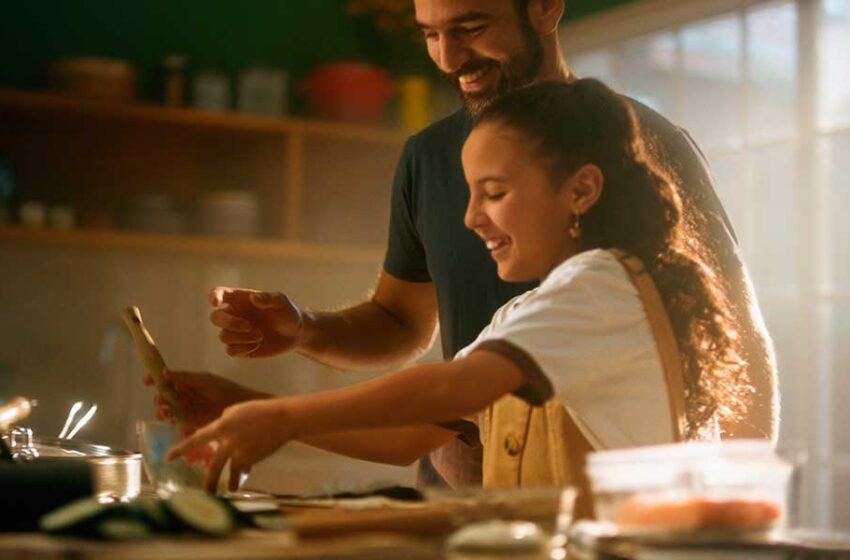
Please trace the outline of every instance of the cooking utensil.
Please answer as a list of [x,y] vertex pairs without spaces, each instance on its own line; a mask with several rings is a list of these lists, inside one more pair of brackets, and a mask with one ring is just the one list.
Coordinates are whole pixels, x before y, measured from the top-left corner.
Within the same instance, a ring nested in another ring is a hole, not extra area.
[[60,439],[64,438],[71,439],[75,436],[78,431],[87,424],[97,410],[97,405],[95,404],[90,407],[69,432],[69,429],[76,414],[83,406],[83,401],[79,401],[73,404],[63,427],[58,437]]
[[102,498],[126,499],[139,495],[141,482],[141,455],[126,450],[63,438],[48,438],[33,437],[31,429],[20,427],[16,427],[3,434],[16,462],[21,466],[52,462],[74,460],[87,462],[90,468],[94,495]]
[[67,434],[74,417],[78,411],[82,408],[84,402],[80,401],[76,401],[72,406],[68,414],[65,422],[61,431],[58,436],[60,438],[64,438]]
[[141,489],[141,454],[121,449],[79,441],[56,438],[36,438],[32,441],[40,459],[48,460],[54,458],[86,460],[89,464],[92,474],[93,493],[98,498],[126,499],[137,496]]
[[30,414],[33,407],[36,406],[37,402],[23,397],[15,397],[3,406],[0,406],[0,430],[6,429],[13,424],[26,418]]
[[77,433],[81,429],[86,425],[97,411],[97,405],[93,404],[87,411],[77,423],[68,435],[66,439],[72,439]]
[[179,424],[185,425],[185,416],[179,402],[178,397],[174,389],[164,378],[162,372],[166,366],[162,357],[156,346],[154,341],[144,325],[140,311],[136,306],[124,308],[122,317],[134,340],[137,350],[148,373],[153,381],[155,386],[171,409]]
[[[45,484],[62,486],[70,482],[57,473],[67,472],[79,479],[78,474],[88,472],[90,480],[85,481],[86,488],[92,488],[96,496],[103,498],[126,499],[139,494],[141,481],[141,455],[125,450],[83,442],[70,440],[91,419],[98,407],[93,404],[71,429],[73,417],[85,406],[80,402],[73,405],[62,431],[69,437],[34,437],[31,429],[21,426],[13,426],[0,430],[0,438],[5,448],[4,456],[7,460],[2,466],[0,488],[10,487],[14,488],[31,483],[35,487]],[[2,408],[3,423],[25,417],[37,402],[19,396]],[[74,491],[79,493],[81,485]],[[46,483],[42,476],[50,480]],[[0,496],[7,496],[0,491]]]

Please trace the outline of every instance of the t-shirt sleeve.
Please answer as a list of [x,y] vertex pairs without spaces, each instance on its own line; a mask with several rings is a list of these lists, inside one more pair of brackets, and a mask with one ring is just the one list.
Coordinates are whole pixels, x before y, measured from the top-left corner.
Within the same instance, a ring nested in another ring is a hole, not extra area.
[[384,270],[393,276],[402,280],[414,282],[431,282],[431,277],[428,270],[425,250],[415,219],[418,201],[416,196],[417,190],[422,185],[417,185],[417,172],[415,155],[416,147],[416,137],[412,136],[406,143],[395,173],[392,191],[388,243],[384,264]]
[[645,341],[631,337],[631,330],[641,323],[643,315],[639,298],[625,273],[612,268],[621,266],[613,260],[606,270],[585,270],[561,281],[542,286],[535,294],[505,315],[504,321],[492,326],[459,355],[464,356],[476,350],[496,352],[518,365],[525,377],[525,384],[514,394],[533,405],[541,404],[555,395],[567,402],[584,388],[599,381],[606,372],[619,370],[619,360],[627,360],[646,349]]

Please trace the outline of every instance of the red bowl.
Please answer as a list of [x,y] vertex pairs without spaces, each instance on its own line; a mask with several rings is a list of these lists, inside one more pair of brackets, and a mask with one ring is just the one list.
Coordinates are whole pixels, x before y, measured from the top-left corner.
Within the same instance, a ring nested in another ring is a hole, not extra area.
[[307,78],[298,85],[298,90],[307,96],[310,113],[321,118],[374,123],[384,120],[386,116],[387,104],[395,92],[395,84],[388,72],[380,68],[366,63],[348,62],[336,62],[317,67]]

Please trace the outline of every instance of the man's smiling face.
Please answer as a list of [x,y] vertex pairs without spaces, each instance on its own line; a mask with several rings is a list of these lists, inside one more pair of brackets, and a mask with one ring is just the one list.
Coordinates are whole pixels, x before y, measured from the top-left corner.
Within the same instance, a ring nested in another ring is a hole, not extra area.
[[501,94],[512,89],[532,82],[538,77],[543,61],[543,49],[540,39],[525,14],[521,14],[517,0],[415,0],[416,22],[423,32],[429,55],[447,80],[456,88],[470,113],[476,115]]

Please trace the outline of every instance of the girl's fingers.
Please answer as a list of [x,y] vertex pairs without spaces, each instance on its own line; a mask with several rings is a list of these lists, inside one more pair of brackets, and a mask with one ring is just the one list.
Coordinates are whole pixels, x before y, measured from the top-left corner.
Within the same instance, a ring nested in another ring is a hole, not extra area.
[[190,436],[173,446],[167,453],[165,459],[169,461],[182,456],[187,452],[210,442],[216,438],[218,426],[218,422],[213,422],[195,432]]
[[204,486],[206,490],[212,493],[216,493],[219,479],[222,471],[228,459],[227,452],[223,445],[216,453],[211,463],[208,468],[205,478]]
[[230,471],[230,475],[228,487],[231,492],[238,491],[242,473],[244,469],[240,464],[238,464],[231,459]]

